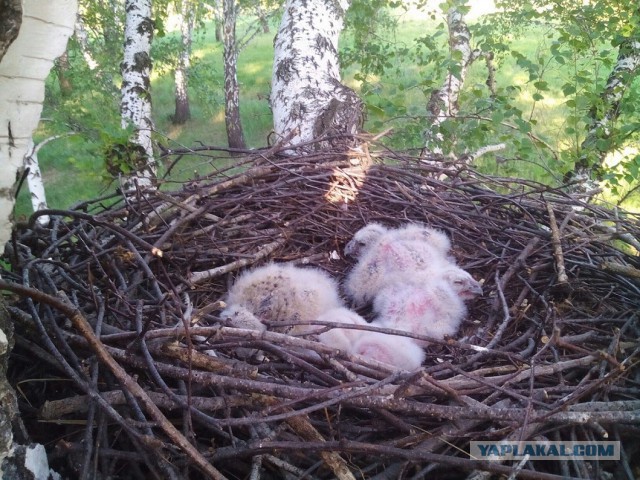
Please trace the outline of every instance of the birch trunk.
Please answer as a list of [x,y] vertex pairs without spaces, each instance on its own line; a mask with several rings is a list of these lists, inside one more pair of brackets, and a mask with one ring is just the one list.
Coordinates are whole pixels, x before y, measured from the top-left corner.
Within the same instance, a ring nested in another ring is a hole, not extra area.
[[[45,80],[53,65],[53,61],[65,51],[68,39],[73,32],[73,24],[77,8],[76,0],[22,0],[0,0],[0,255],[4,250],[4,245],[10,237],[12,212],[15,201],[14,183],[42,111],[45,87]],[[11,427],[18,410],[15,394],[6,380],[7,361],[13,341],[10,325],[11,320],[4,307],[0,304],[0,396],[2,400],[0,407],[0,416],[3,420],[0,426],[0,463],[4,468],[22,465],[22,469],[13,470],[25,473],[25,450],[29,449],[30,461],[37,459],[43,467],[39,478],[50,476],[44,447],[37,445],[26,447],[14,444]],[[22,458],[17,455],[19,451],[23,452]]]
[[191,117],[190,106],[188,92],[188,78],[189,74],[192,39],[195,17],[195,5],[192,0],[182,0],[180,7],[181,43],[182,48],[179,54],[178,63],[176,68],[174,77],[175,85],[175,112],[172,120],[174,124],[182,124],[187,122]]
[[[31,198],[32,208],[34,212],[47,208],[46,194],[38,159],[38,152],[40,145],[36,147],[32,140],[24,159],[24,165],[28,170],[27,179],[27,183]],[[41,215],[37,221],[42,225],[48,225],[50,218],[46,215]]]
[[338,56],[338,42],[340,33],[343,28],[344,16],[350,2],[346,0],[287,0],[275,44],[271,102],[274,120],[274,129],[279,141],[292,146],[303,144],[312,140],[333,135],[358,133],[362,124],[362,103],[355,92],[341,83]]
[[236,38],[237,5],[235,0],[223,0],[223,15],[224,19],[223,36],[224,52],[223,50],[224,73],[225,105],[225,123],[229,147],[242,149],[246,147],[240,114],[239,95],[239,86],[237,76],[237,68],[238,48]]
[[[38,124],[44,98],[45,80],[53,65],[53,61],[65,51],[68,38],[72,34],[77,5],[75,0],[24,0],[22,4],[23,9],[22,24],[18,35],[6,51],[4,57],[0,56],[0,173],[0,251],[4,250],[4,245],[10,236],[11,224],[11,215],[14,204],[14,193],[13,188],[17,171],[21,168],[34,131]],[[0,12],[0,17],[4,18],[9,11],[3,8]]]
[[152,67],[150,51],[153,32],[152,9],[152,0],[125,0],[125,7],[126,16],[125,27],[124,59],[121,65],[122,74],[121,103],[122,128],[126,128],[130,125],[134,126],[135,132],[132,139],[132,143],[140,147],[138,158],[135,165],[130,165],[136,170],[130,177],[125,179],[123,187],[125,191],[131,191],[137,185],[144,188],[153,186],[157,175],[157,167],[154,157],[152,142],[152,134],[153,126],[151,114],[150,76]]
[[80,14],[78,14],[76,19],[74,35],[81,49],[82,55],[90,70],[95,70],[98,66],[98,62],[94,59],[93,55],[89,46],[89,39],[84,22]]
[[609,147],[604,148],[599,145],[601,140],[607,141],[611,138],[613,126],[619,115],[619,106],[625,94],[640,70],[640,30],[636,35],[625,41],[620,46],[617,61],[608,78],[605,86],[600,96],[603,105],[602,109],[593,108],[590,123],[587,134],[581,145],[581,153],[573,171],[568,174],[565,180],[578,182],[576,190],[588,190],[596,186],[592,180],[600,177],[598,170],[602,165],[607,154],[613,148]]
[[449,43],[452,58],[460,58],[455,69],[449,69],[442,87],[432,93],[427,105],[427,111],[431,118],[431,123],[425,134],[425,153],[442,154],[442,144],[444,139],[439,129],[443,122],[457,114],[459,110],[459,97],[464,84],[468,68],[477,57],[477,53],[473,51],[470,44],[471,34],[462,14],[458,8],[453,7],[448,10],[447,17],[447,22],[449,33]]

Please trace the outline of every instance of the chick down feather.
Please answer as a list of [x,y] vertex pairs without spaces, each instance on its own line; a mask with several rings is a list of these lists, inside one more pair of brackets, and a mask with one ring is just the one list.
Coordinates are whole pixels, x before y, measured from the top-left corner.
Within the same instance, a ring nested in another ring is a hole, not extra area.
[[370,358],[390,365],[398,369],[413,370],[420,367],[425,357],[425,351],[411,338],[370,331],[361,331],[354,343],[352,353],[360,355],[366,358]]
[[303,325],[278,327],[276,323],[291,323],[314,320],[323,313],[335,308],[343,307],[343,303],[339,295],[337,283],[327,273],[315,268],[301,268],[293,265],[272,263],[243,273],[228,291],[227,303],[231,306],[235,305],[243,307],[263,322],[269,324],[274,330],[297,335],[305,334],[313,329],[313,326]]
[[351,241],[348,242],[344,250],[345,255],[355,257],[360,257],[380,239],[384,234],[388,232],[388,229],[379,223],[371,222],[364,227],[357,231]]
[[[449,281],[442,278],[437,278],[422,275],[411,282],[392,282],[383,288],[375,298],[373,308],[377,316],[372,325],[396,329],[428,336],[437,339],[442,339],[446,336],[454,335],[458,329],[467,312],[463,299],[452,287]],[[427,342],[418,342],[426,346]]]

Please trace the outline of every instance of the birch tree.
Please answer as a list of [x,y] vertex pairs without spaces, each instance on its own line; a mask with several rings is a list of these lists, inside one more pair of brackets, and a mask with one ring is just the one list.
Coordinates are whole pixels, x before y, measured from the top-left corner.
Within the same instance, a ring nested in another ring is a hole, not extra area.
[[[11,227],[11,215],[15,200],[14,183],[42,111],[45,87],[45,80],[53,65],[53,61],[65,51],[68,39],[72,34],[77,5],[75,0],[26,0],[22,2],[13,0],[0,0],[0,253],[4,252],[4,245],[10,237]],[[4,420],[0,426],[0,462],[5,468],[16,461],[9,458],[20,446],[14,444],[11,426],[17,411],[15,396],[5,377],[6,359],[10,351],[11,341],[0,329],[0,396],[3,400],[0,409],[0,415]],[[29,446],[30,461],[39,461],[44,468],[38,478],[49,477],[46,455],[43,445]],[[2,308],[2,324],[9,323]]]
[[354,134],[360,131],[362,120],[362,103],[354,91],[341,83],[338,55],[338,39],[344,24],[345,13],[351,3],[346,0],[287,0],[278,33],[276,37],[272,81],[271,103],[274,120],[274,129],[278,140],[294,146],[334,134]]
[[238,6],[236,0],[223,0],[223,43],[224,81],[225,103],[225,123],[229,147],[234,148],[246,148],[246,145],[240,116],[239,87],[237,75],[237,62],[239,50],[236,37],[236,25],[238,10]]
[[[38,151],[43,146],[44,142],[36,146],[32,140],[29,145],[24,161],[25,168],[28,169],[27,178],[27,184],[30,192],[32,208],[34,212],[47,208],[46,194],[44,184],[38,159]],[[42,225],[47,225],[50,219],[48,215],[43,215],[38,217],[38,222]]]
[[431,120],[431,124],[425,133],[425,150],[430,153],[441,154],[442,150],[441,145],[444,139],[439,127],[448,119],[456,116],[459,110],[459,97],[464,84],[469,66],[479,56],[479,52],[472,49],[471,44],[471,34],[464,18],[465,2],[451,5],[447,12],[447,25],[449,33],[449,44],[452,63],[447,72],[442,87],[433,91],[427,104],[427,110]]
[[588,126],[586,136],[580,147],[581,152],[574,169],[568,174],[568,179],[588,186],[591,179],[601,177],[601,168],[608,152],[615,148],[612,139],[614,125],[620,113],[620,105],[626,93],[640,70],[640,27],[636,27],[632,35],[620,44],[616,62],[600,95],[602,105],[591,109],[591,120]]
[[172,121],[176,124],[183,124],[191,118],[188,90],[188,79],[190,64],[192,40],[193,31],[195,20],[195,3],[191,0],[181,0],[179,4],[180,29],[181,33],[181,48],[178,55],[178,63],[174,73],[175,87],[175,110]]
[[[24,158],[39,120],[43,104],[46,78],[53,65],[54,60],[65,51],[68,38],[72,34],[77,5],[75,0],[25,0],[22,4],[22,21],[17,38],[14,34],[13,43],[0,41],[5,51],[0,50],[0,165],[2,171],[0,178],[0,252],[10,236],[10,221],[14,203],[14,194],[13,187],[18,169],[22,167]],[[11,9],[0,8],[0,18],[5,19],[12,13],[19,12],[16,2]],[[13,20],[3,24],[19,25],[17,17],[12,16]],[[4,30],[0,38],[6,38]]]
[[154,156],[152,141],[153,124],[151,114],[150,76],[152,67],[150,52],[153,34],[152,5],[151,0],[125,0],[125,7],[126,16],[125,23],[124,59],[121,65],[122,77],[121,95],[122,95],[121,105],[122,127],[126,128],[132,125],[135,131],[131,140],[133,152],[128,152],[127,158],[134,158],[133,164],[126,166],[134,172],[125,179],[123,187],[126,192],[135,188],[136,184],[141,187],[148,187],[153,186],[157,173],[157,166]]

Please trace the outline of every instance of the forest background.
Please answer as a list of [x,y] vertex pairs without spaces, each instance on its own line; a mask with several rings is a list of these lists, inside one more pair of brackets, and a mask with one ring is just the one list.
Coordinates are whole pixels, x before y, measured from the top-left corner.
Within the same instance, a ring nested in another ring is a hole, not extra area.
[[[434,125],[427,106],[433,91],[439,88],[448,73],[464,81],[455,113],[437,125],[438,150],[447,158],[474,157],[473,166],[485,173],[538,180],[552,186],[560,185],[586,154],[594,159],[595,176],[600,182],[599,199],[637,211],[640,207],[637,191],[640,166],[637,144],[640,130],[638,69],[639,7],[611,1],[525,1],[471,2],[455,0],[444,2],[354,1],[348,11],[340,49],[343,82],[357,92],[366,105],[365,130],[374,134],[393,129],[380,140],[389,148],[419,152],[425,147],[425,132]],[[269,142],[273,124],[269,102],[273,57],[273,41],[282,13],[282,3],[268,1],[180,2],[154,1],[153,73],[151,90],[155,141],[161,150],[209,145],[226,146],[224,70],[225,21],[237,23],[236,34],[231,40],[237,50],[241,122],[247,147],[265,147]],[[120,127],[120,67],[124,27],[124,6],[117,1],[81,1],[76,33],[48,79],[45,109],[35,139],[50,208],[66,208],[83,198],[93,198],[114,187],[114,146],[125,143],[132,131]],[[171,189],[176,181],[208,174],[231,161],[189,154],[173,167],[161,184]],[[475,59],[464,66],[458,52],[451,48],[447,13],[452,7],[461,12],[469,28]],[[184,26],[193,21],[187,70],[190,118],[176,118],[176,81],[184,45]],[[632,68],[626,70],[613,104],[605,89],[622,60],[631,58]],[[25,187],[18,198],[17,214],[27,216],[32,208]],[[474,156],[484,148],[503,144],[504,148]],[[169,163],[161,165],[160,177],[167,173]],[[596,136],[589,136],[596,122]]]

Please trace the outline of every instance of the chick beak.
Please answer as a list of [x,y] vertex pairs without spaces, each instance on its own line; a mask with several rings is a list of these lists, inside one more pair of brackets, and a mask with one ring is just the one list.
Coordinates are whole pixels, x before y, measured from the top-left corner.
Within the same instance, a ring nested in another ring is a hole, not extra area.
[[478,281],[472,280],[468,282],[467,287],[464,292],[464,297],[469,299],[473,298],[477,296],[482,296],[483,292],[482,285]]

